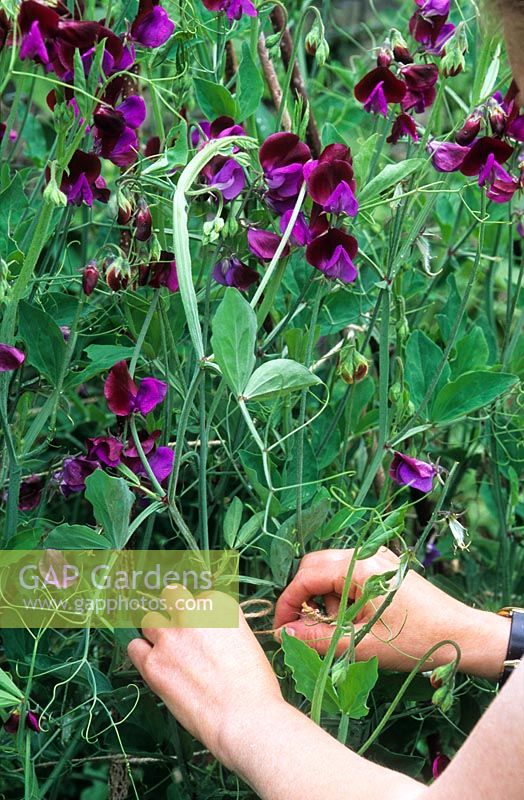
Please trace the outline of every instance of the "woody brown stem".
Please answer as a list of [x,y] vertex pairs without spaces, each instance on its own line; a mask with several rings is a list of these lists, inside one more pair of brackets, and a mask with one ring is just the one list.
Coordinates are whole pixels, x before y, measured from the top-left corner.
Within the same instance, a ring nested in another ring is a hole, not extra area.
[[[295,92],[295,94],[303,99],[304,103],[309,105],[309,117],[307,135],[307,141],[314,155],[318,156],[322,148],[317,124],[313,112],[309,103],[307,91],[305,83],[296,60],[294,61],[291,79],[291,86]],[[293,50],[293,40],[289,31],[285,25],[285,19],[283,10],[280,6],[276,6],[271,13],[270,17],[274,31],[277,33],[283,32],[280,44],[280,48],[282,59],[284,66],[287,70],[291,61]]]
[[[262,33],[259,38],[257,47],[259,58],[266,81],[272,97],[275,109],[279,112],[282,100],[282,90],[275,70],[267,49],[264,33]],[[282,128],[286,131],[291,131],[291,121],[288,111],[284,109],[282,117]]]

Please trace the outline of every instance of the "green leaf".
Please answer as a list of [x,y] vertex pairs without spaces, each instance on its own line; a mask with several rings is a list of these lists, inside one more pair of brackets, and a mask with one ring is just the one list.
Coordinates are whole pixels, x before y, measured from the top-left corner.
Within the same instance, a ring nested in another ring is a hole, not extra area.
[[[283,630],[282,635],[282,646],[284,653],[284,661],[291,670],[297,691],[304,696],[311,702],[313,698],[315,687],[322,665],[322,660],[317,652],[302,641],[288,634]],[[339,712],[339,701],[330,677],[328,675],[325,691],[323,697],[323,708],[328,713],[335,714]]]
[[367,715],[368,711],[367,701],[370,693],[378,679],[378,658],[374,656],[367,661],[361,661],[344,665],[341,676],[336,682],[336,689],[339,699],[341,710],[352,719],[359,719]]
[[12,705],[19,702],[23,699],[23,694],[12,680],[9,674],[0,668],[0,689],[4,698],[11,701],[6,705]]
[[238,103],[228,90],[223,86],[214,82],[199,78],[195,78],[194,83],[197,102],[204,115],[210,120],[223,115],[229,116],[236,120],[239,118],[239,110]]
[[243,509],[243,503],[238,497],[234,497],[231,502],[226,512],[223,523],[224,539],[228,547],[233,548],[235,547],[235,543],[242,519]]
[[305,389],[323,382],[303,365],[289,359],[275,359],[260,366],[253,374],[243,392],[245,400],[261,400],[283,395],[293,391]]
[[156,160],[152,160],[149,164],[142,172],[143,175],[160,174],[164,175],[177,168],[183,167],[187,164],[188,156],[188,136],[187,123],[182,119],[172,128],[167,137],[167,141],[175,140],[175,144],[171,147],[167,148],[163,154]]
[[[406,346],[405,377],[410,389],[410,399],[417,407],[421,403],[435,375],[436,370],[442,359],[443,352],[423,331],[417,330],[410,335]],[[439,390],[448,380],[450,373],[450,366],[446,364],[437,385],[434,390],[433,397],[437,394]],[[428,415],[432,404],[431,399],[426,409],[426,418]]]
[[[459,312],[461,301],[461,297],[457,287],[455,276],[452,274],[448,276],[446,283],[447,291],[447,299],[441,313],[437,315],[437,319],[444,343],[450,338],[452,330]],[[457,340],[465,335],[466,315],[463,315],[458,329]]]
[[71,550],[94,549],[110,549],[112,545],[110,541],[106,537],[87,526],[75,524],[71,525],[67,524],[61,524],[50,532],[45,541],[45,547],[55,549]]
[[[295,554],[295,544],[297,540],[297,532],[296,528],[297,516],[294,512],[279,528],[276,536],[272,538],[270,549],[270,566],[274,582],[277,586],[284,586],[287,582]],[[320,490],[311,505],[302,512],[302,540],[306,543],[316,534],[325,521],[330,508],[330,497],[324,490]]]
[[130,360],[134,352],[134,347],[120,345],[102,345],[92,344],[85,348],[85,352],[90,361],[95,362],[100,372],[110,368],[120,361],[125,360]]
[[447,422],[458,418],[490,404],[514,386],[518,381],[518,377],[510,374],[492,372],[485,370],[465,373],[455,380],[449,383],[441,389],[435,401],[432,413],[432,421],[437,422]]
[[237,99],[239,110],[238,121],[243,121],[256,112],[264,92],[264,84],[260,74],[260,69],[253,60],[248,42],[243,42],[242,49],[242,58],[238,68],[238,86]]
[[325,147],[331,144],[338,143],[345,143],[345,138],[343,135],[333,123],[327,122],[323,124],[321,134],[322,146]]
[[16,174],[10,184],[0,192],[0,255],[7,260],[8,255],[16,246],[16,227],[28,205],[28,200],[24,192],[24,183],[21,174]]
[[485,368],[488,361],[489,353],[489,348],[483,331],[481,327],[476,324],[466,336],[456,343],[456,356],[451,365],[452,378],[455,378],[463,373],[472,371],[477,368]]
[[134,496],[123,478],[112,477],[108,475],[101,469],[97,469],[85,481],[86,486],[85,497],[91,503],[96,521],[103,527],[106,537],[111,542],[111,546],[121,550],[129,539],[129,522],[131,510],[134,502]]
[[212,325],[213,331],[211,342],[216,360],[220,367],[223,375],[231,390],[238,396],[242,394],[251,375],[255,364],[255,358],[254,351],[256,342],[257,322],[255,313],[249,304],[242,296],[239,291],[233,288],[227,288],[224,297],[215,314]]
[[369,202],[378,197],[381,193],[397,184],[419,170],[423,170],[426,165],[425,159],[414,158],[388,165],[382,169],[380,173],[376,176],[364,186],[358,197],[360,204]]
[[62,333],[52,317],[37,306],[21,301],[19,307],[19,332],[27,347],[29,363],[53,383],[58,381],[65,356],[66,347]]

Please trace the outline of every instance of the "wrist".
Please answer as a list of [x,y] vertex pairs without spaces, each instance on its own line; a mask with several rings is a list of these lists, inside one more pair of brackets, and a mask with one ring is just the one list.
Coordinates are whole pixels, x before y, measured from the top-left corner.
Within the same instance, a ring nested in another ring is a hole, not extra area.
[[459,669],[463,672],[492,680],[498,680],[503,670],[503,663],[506,657],[510,633],[511,623],[509,619],[492,612],[470,609],[470,615],[457,642],[461,648],[462,654]]
[[236,707],[230,710],[224,717],[220,726],[217,757],[226,767],[248,780],[250,761],[259,759],[264,748],[264,742],[268,742],[279,728],[288,714],[298,713],[286,702],[281,694],[264,698],[263,702],[253,703]]

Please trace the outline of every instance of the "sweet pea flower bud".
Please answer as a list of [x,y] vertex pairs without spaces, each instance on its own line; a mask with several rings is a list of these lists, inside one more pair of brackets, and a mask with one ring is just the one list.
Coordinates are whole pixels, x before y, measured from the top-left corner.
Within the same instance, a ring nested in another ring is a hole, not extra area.
[[393,29],[391,36],[391,47],[394,59],[397,63],[408,64],[413,62],[413,58],[405,41],[401,34],[397,29]]
[[377,66],[382,67],[389,67],[392,62],[393,58],[393,54],[390,48],[385,46],[382,46],[379,51],[377,57]]
[[471,143],[477,136],[480,130],[482,122],[482,114],[479,109],[475,109],[471,115],[466,120],[463,126],[455,135],[455,139],[458,144],[465,146]]
[[152,219],[149,207],[144,200],[140,199],[138,202],[138,209],[135,218],[135,224],[136,228],[135,233],[135,238],[140,241],[146,241],[150,238],[152,230]]
[[99,272],[97,266],[96,261],[92,260],[85,267],[82,274],[82,286],[84,294],[87,296],[91,295],[97,284],[99,277]]
[[50,163],[50,172],[49,179],[43,193],[44,198],[49,202],[59,207],[65,207],[67,204],[67,197],[64,192],[61,191],[58,185],[56,178],[57,162],[54,161]]
[[464,54],[468,48],[468,44],[463,25],[459,24],[451,37],[445,42],[445,52],[441,60],[441,68],[442,74],[446,77],[453,77],[460,73],[465,67],[465,61]]
[[489,114],[489,120],[492,130],[495,135],[502,135],[505,131],[507,120],[507,116],[504,110],[496,100],[491,99],[488,104]]
[[442,665],[433,670],[430,676],[430,682],[434,689],[438,689],[444,685],[452,687],[454,681],[455,669],[455,665],[454,662]]
[[443,713],[447,713],[450,709],[453,703],[453,693],[447,685],[443,685],[435,691],[432,697],[432,704],[440,708]]
[[368,372],[368,362],[366,358],[356,350],[353,344],[349,344],[342,348],[337,369],[337,374],[343,381],[349,385],[356,383],[364,379]]
[[109,262],[109,263],[106,267],[106,274],[105,276],[107,285],[115,292],[127,288],[130,278],[130,271],[129,264],[126,260],[119,256]]
[[325,40],[324,29],[322,24],[318,18],[317,18],[308,34],[307,34],[305,43],[306,51],[309,55],[314,55],[319,66],[323,66],[325,63],[329,55],[329,46]]

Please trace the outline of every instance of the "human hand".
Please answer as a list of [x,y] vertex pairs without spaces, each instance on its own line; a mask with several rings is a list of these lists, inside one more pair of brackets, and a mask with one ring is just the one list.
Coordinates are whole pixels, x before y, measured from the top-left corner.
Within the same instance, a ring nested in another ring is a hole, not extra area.
[[[440,641],[452,639],[461,647],[460,670],[484,677],[497,678],[501,671],[509,636],[509,621],[495,614],[473,609],[446,594],[414,571],[409,569],[391,603],[356,648],[356,657],[361,660],[376,655],[382,668],[410,671],[429,649]],[[306,555],[302,560],[297,574],[278,600],[275,617],[275,628],[284,628],[323,654],[327,651],[335,627],[325,622],[315,623],[302,612],[302,604],[314,605],[314,598],[321,595],[328,615],[334,618],[338,612],[342,590],[352,557],[353,550],[326,550]],[[353,602],[361,596],[364,585],[371,576],[397,570],[401,560],[384,546],[373,557],[355,562],[348,599]],[[381,596],[365,604],[354,620],[356,633],[370,621],[386,597]],[[451,644],[438,649],[423,668],[430,669],[456,658],[456,650]],[[337,645],[337,656],[349,647],[350,637],[343,637]]]
[[[158,624],[157,614],[146,614],[142,628],[145,639],[133,639],[128,646],[129,657],[148,685],[163,701],[178,721],[228,767],[234,768],[234,749],[240,730],[247,720],[273,712],[276,706],[285,705],[276,677],[263,651],[234,600],[218,592],[206,592],[198,596],[234,604],[238,610],[238,628],[149,627]],[[189,591],[177,586],[177,597]],[[168,595],[172,588],[163,592]]]

